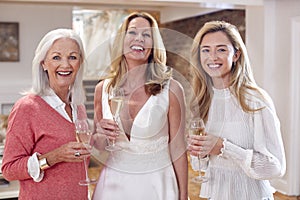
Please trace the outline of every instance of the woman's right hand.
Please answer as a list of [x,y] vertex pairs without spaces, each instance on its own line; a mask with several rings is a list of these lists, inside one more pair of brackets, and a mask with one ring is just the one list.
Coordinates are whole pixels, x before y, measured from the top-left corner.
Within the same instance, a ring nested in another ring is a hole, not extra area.
[[189,151],[191,155],[195,156],[199,156],[198,155],[202,158],[208,155],[219,155],[221,152],[221,148],[223,148],[223,139],[219,137],[215,136],[211,134],[207,134],[203,136],[195,135],[189,135],[188,138],[188,144],[189,142],[188,151]]
[[[54,150],[40,156],[39,155],[39,159],[44,158],[48,159],[47,160],[47,163],[51,166],[61,162],[82,162],[84,158],[84,156],[89,155],[90,155],[90,153],[82,143],[76,142],[70,142],[68,143],[63,145],[55,149]],[[78,151],[80,155],[79,156],[75,156],[76,151],[77,153]]]
[[114,120],[108,119],[101,119],[96,125],[97,130],[95,131],[98,133],[103,134],[108,138],[106,139],[114,140],[119,136],[120,130],[117,124]]

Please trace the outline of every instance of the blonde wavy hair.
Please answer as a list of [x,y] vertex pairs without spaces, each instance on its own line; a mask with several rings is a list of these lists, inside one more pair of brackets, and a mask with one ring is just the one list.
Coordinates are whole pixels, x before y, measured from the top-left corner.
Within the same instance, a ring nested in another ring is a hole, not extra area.
[[166,66],[166,52],[161,35],[159,31],[158,25],[155,19],[149,14],[145,12],[133,12],[127,16],[118,31],[112,47],[111,55],[112,61],[110,68],[110,72],[108,77],[112,79],[111,80],[108,85],[107,90],[108,91],[113,87],[117,86],[122,85],[122,80],[125,76],[128,71],[124,55],[123,48],[124,39],[128,28],[129,23],[136,18],[141,17],[147,20],[152,28],[152,32],[153,46],[150,55],[148,59],[148,64],[146,72],[147,74],[145,86],[147,92],[154,95],[159,94],[166,83],[172,76],[172,69]]
[[212,87],[213,86],[211,77],[204,71],[200,61],[200,47],[203,37],[207,34],[221,31],[221,32],[225,33],[232,45],[235,51],[240,51],[240,55],[237,61],[232,64],[230,83],[230,91],[236,98],[244,112],[254,112],[263,108],[256,108],[249,106],[249,101],[254,97],[265,100],[264,92],[259,88],[254,79],[245,45],[237,28],[232,24],[222,21],[211,21],[204,24],[204,26],[199,30],[194,39],[191,51],[191,74],[192,92],[194,96],[191,101],[191,105],[192,113],[199,116],[207,121],[210,106],[213,93]]

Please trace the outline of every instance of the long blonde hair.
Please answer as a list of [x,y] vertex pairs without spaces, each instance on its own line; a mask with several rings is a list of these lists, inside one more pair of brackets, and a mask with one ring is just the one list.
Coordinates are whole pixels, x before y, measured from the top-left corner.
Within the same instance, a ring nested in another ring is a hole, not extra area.
[[150,25],[152,28],[153,46],[150,55],[148,59],[147,74],[145,86],[147,92],[154,95],[160,92],[166,83],[170,78],[172,74],[172,69],[166,66],[166,52],[161,35],[159,31],[158,25],[155,19],[149,14],[145,12],[134,12],[128,15],[121,26],[118,31],[112,47],[112,51],[111,54],[112,60],[109,77],[111,77],[111,81],[108,85],[107,90],[110,90],[110,88],[121,84],[121,80],[128,71],[123,53],[123,46],[125,35],[129,25],[130,21],[137,17],[141,17],[149,21]]
[[206,23],[205,23],[203,27],[199,30],[194,39],[191,52],[191,62],[192,86],[194,98],[192,98],[191,106],[192,112],[204,119],[206,121],[207,121],[209,109],[213,93],[212,86],[213,86],[211,77],[204,71],[200,61],[200,45],[204,36],[209,33],[219,32],[220,31],[226,34],[233,47],[235,51],[240,51],[240,55],[237,61],[232,64],[230,83],[230,90],[232,94],[236,97],[243,111],[248,112],[254,112],[263,108],[257,108],[251,107],[248,103],[254,95],[258,98],[265,100],[263,93],[263,91],[259,88],[254,79],[249,60],[247,51],[245,45],[239,32],[237,28],[233,25],[229,23],[222,21],[211,21]]

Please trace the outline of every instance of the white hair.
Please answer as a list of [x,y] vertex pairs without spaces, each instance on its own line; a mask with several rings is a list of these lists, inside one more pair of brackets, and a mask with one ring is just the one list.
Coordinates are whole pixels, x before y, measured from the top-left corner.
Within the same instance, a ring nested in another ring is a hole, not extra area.
[[47,72],[43,70],[42,64],[46,56],[48,51],[52,46],[55,41],[62,38],[69,38],[73,40],[78,44],[80,51],[81,63],[75,79],[74,84],[70,86],[69,94],[68,94],[74,104],[79,105],[84,103],[85,99],[85,94],[82,83],[85,61],[85,54],[83,46],[82,41],[79,35],[74,32],[76,31],[70,29],[59,28],[61,29],[56,29],[49,32],[42,38],[36,49],[34,58],[32,62],[32,86],[30,90],[23,94],[28,94],[45,95],[49,94],[50,86],[48,77]]

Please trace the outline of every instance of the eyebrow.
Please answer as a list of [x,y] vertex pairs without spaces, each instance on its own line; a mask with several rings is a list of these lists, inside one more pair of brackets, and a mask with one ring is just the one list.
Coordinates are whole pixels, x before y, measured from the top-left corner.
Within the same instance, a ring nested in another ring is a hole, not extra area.
[[151,27],[143,28],[138,28],[134,26],[130,26],[130,28],[129,26],[127,30],[132,29],[146,29],[143,31],[151,31]]
[[[222,44],[220,45],[215,46],[217,47],[227,47],[229,45]],[[204,46],[200,46],[200,48],[208,48],[212,46],[207,45],[202,45]]]
[[75,51],[70,53],[72,54],[76,53],[74,54],[80,54],[80,52],[77,52]]
[[[54,52],[51,52],[51,54],[59,54],[60,56],[61,52],[56,51],[52,51]],[[70,54],[75,54],[73,53],[77,54],[80,54],[80,52],[72,51],[74,52],[70,52]]]

